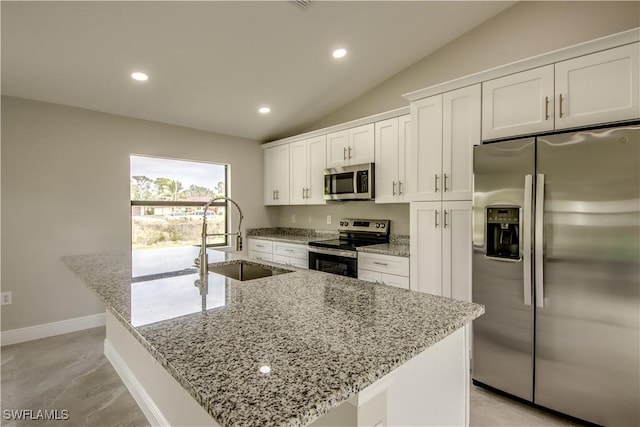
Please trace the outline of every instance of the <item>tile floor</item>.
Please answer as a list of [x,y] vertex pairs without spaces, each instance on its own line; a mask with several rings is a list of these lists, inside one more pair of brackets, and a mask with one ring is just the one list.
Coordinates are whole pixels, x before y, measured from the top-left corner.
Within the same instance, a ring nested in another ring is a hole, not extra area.
[[[2,409],[47,409],[68,410],[69,419],[65,421],[12,421],[0,416],[0,424],[7,427],[30,426],[46,427],[56,425],[68,427],[81,426],[149,426],[148,422],[108,361],[103,355],[104,327],[87,330],[4,347],[1,350],[1,405]],[[472,386],[471,397],[471,426],[511,427],[522,426],[573,426],[569,422],[477,387]]]

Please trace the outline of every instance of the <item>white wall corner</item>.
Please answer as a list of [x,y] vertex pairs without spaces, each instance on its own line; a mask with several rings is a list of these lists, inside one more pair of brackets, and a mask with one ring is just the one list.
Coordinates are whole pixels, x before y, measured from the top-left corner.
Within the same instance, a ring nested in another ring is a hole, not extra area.
[[4,331],[0,332],[0,340],[1,346],[10,345],[34,340],[68,333],[103,326],[105,325],[105,313],[91,315],[33,326]]

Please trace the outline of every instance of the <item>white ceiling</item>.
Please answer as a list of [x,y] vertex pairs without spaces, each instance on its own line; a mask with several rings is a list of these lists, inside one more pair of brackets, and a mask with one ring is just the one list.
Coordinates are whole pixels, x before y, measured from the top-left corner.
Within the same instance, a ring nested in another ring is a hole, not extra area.
[[[2,94],[79,107],[264,141],[292,130],[301,129],[369,90],[420,59],[510,6],[515,2],[486,1],[430,2],[366,1],[344,2],[317,1],[304,8],[292,1],[224,2],[55,2],[1,2]],[[128,75],[135,70],[145,71],[151,78],[145,83],[134,82]],[[350,53],[338,62],[330,56],[335,47],[346,47]],[[273,112],[265,116],[257,114],[257,107],[269,104]]]

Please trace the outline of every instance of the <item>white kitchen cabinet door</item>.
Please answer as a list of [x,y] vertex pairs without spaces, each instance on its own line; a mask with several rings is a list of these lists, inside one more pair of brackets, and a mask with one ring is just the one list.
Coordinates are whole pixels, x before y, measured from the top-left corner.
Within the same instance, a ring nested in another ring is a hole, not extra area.
[[443,95],[437,95],[432,97],[419,100],[411,103],[411,137],[408,152],[407,174],[410,188],[411,200],[428,201],[432,200],[437,201],[441,200],[442,183],[440,178],[442,166],[442,110]]
[[281,145],[283,146],[274,147],[275,151],[275,158],[273,174],[274,189],[276,193],[276,205],[289,205],[289,194],[290,190],[289,179],[290,179],[289,172],[289,164],[290,160],[289,145]]
[[323,173],[327,166],[327,150],[326,135],[322,135],[317,137],[312,138],[307,141],[308,145],[307,151],[308,155],[307,160],[308,170],[306,199],[306,203],[310,205],[319,205],[326,204],[324,197],[324,178]]
[[341,131],[327,134],[327,167],[336,167],[361,164],[374,162],[375,157],[374,136],[374,124],[372,123]]
[[631,119],[640,118],[639,58],[640,44],[636,43],[580,57],[555,64],[556,113],[555,124],[557,129],[568,128]]
[[323,195],[323,189],[324,183],[323,172],[326,167],[326,135],[322,135],[317,137],[292,143],[290,145],[290,205],[326,204]]
[[399,122],[397,117],[375,123],[375,158],[377,159],[375,167],[375,203],[396,203],[398,200],[399,186],[398,170],[399,172]]
[[410,137],[410,115],[404,115],[375,123],[376,194],[375,203],[399,203],[408,202],[407,193],[406,171],[408,138]]
[[349,131],[347,130],[327,134],[327,168],[343,166],[348,164],[347,149],[349,145]]
[[481,144],[481,91],[480,84],[445,93],[443,97],[443,125],[442,172],[442,200],[471,200],[473,195],[473,146]]
[[441,208],[442,202],[412,202],[410,208],[410,289],[416,291],[439,295],[443,295],[442,272],[442,221]]
[[444,202],[442,206],[443,214],[443,237],[442,241],[443,267],[443,296],[470,302],[472,296],[471,289],[472,277],[471,272],[472,258],[472,201],[464,202]]
[[410,289],[437,295],[470,301],[471,295],[471,221],[472,203],[468,201],[457,201],[455,202],[412,202],[410,210],[410,231],[411,235],[410,262]]
[[349,137],[348,156],[350,165],[355,165],[374,162],[375,158],[374,129],[374,125],[373,123],[364,125],[355,128],[349,129]]
[[264,200],[264,205],[285,205],[289,204],[289,194],[290,190],[289,177],[289,144],[282,145],[268,148],[264,150],[264,179],[265,183]]
[[308,185],[308,165],[307,161],[308,157],[308,144],[306,140],[290,143],[290,205],[303,205],[307,204],[306,192]]
[[488,140],[502,138],[517,135],[538,133],[554,129],[554,65],[549,65],[487,81],[482,84],[482,140]]

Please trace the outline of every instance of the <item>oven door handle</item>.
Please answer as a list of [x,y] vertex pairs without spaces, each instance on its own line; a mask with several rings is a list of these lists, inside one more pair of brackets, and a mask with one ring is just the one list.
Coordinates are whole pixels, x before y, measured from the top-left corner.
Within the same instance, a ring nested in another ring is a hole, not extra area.
[[347,251],[331,249],[324,249],[322,248],[309,246],[308,248],[309,252],[317,253],[322,254],[338,256],[352,258],[357,258],[357,251]]

